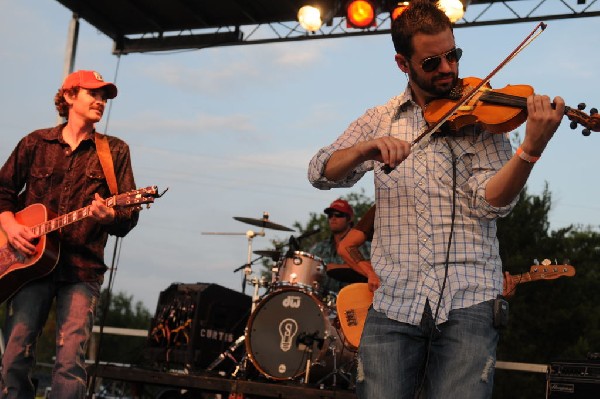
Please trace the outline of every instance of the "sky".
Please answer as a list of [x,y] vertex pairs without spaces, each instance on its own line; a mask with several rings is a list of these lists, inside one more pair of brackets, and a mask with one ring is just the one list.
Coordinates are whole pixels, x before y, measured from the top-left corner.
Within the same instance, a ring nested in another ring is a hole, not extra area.
[[[319,213],[337,197],[362,190],[373,199],[372,173],[367,174],[354,188],[319,191],[307,183],[307,163],[318,149],[331,143],[351,122],[370,107],[382,104],[405,89],[406,79],[395,64],[391,39],[385,35],[216,48],[164,53],[131,54],[119,57],[112,55],[112,41],[82,19],[74,69],[94,69],[118,86],[119,92],[96,129],[124,139],[130,146],[137,187],[156,186],[169,191],[141,214],[138,226],[122,240],[114,275],[114,290],[132,296],[134,301],[141,301],[153,314],[160,293],[174,283],[212,283],[242,292],[241,273],[233,271],[248,261],[248,250],[272,249],[271,240],[287,241],[293,233],[270,229],[248,241],[246,231],[260,232],[260,228],[232,219],[236,217],[260,219],[265,211],[272,222],[288,227],[308,221],[311,213]],[[70,11],[54,0],[0,0],[0,85],[3,95],[0,101],[0,159],[3,164],[21,137],[36,129],[53,126],[58,122],[52,99],[62,81]],[[509,84],[532,85],[537,93],[563,97],[568,105],[575,106],[581,102],[600,108],[599,67],[600,17],[547,21],[548,27],[539,37],[491,80],[492,87],[501,88]],[[566,117],[530,176],[528,186],[529,194],[541,194],[546,183],[552,195],[551,230],[574,224],[597,229],[600,225],[599,184],[593,174],[600,169],[600,138],[596,133],[584,138],[578,130],[571,130]],[[485,77],[534,29],[536,22],[455,29],[456,44],[465,50],[460,65],[460,76]],[[113,264],[114,238],[110,238],[106,251],[106,263]],[[569,254],[539,254],[540,258],[567,258]],[[531,8],[531,0],[511,3],[511,7],[527,6]],[[561,5],[556,1],[539,9]],[[251,294],[254,287],[246,285],[245,292]],[[590,10],[600,10],[600,4],[593,4]],[[524,125],[517,129],[524,136]]]

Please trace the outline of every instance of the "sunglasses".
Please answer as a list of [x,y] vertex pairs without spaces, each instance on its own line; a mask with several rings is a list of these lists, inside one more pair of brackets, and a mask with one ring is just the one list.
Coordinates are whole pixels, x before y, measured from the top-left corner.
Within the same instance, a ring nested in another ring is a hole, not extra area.
[[339,218],[346,218],[348,215],[346,213],[340,212],[332,212],[327,215],[329,219],[330,218],[334,217]]
[[455,47],[447,52],[442,54],[426,58],[421,62],[421,67],[424,72],[432,72],[440,66],[441,62],[441,58],[444,57],[449,64],[453,64],[458,63],[462,55],[462,49]]

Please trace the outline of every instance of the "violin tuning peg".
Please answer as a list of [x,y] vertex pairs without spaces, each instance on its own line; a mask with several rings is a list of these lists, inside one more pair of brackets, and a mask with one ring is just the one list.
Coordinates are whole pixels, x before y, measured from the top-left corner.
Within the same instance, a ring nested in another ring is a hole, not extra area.
[[583,137],[584,136],[590,136],[591,132],[590,129],[585,128],[585,129],[582,130]]
[[592,115],[592,116],[597,114],[598,113],[598,109],[596,108],[591,108],[590,111],[590,115]]
[[571,121],[569,127],[570,125],[570,128],[574,130],[575,129],[576,129],[578,125],[577,122],[573,121]]
[[584,103],[579,103],[577,106],[578,110],[584,110],[586,106],[586,104]]

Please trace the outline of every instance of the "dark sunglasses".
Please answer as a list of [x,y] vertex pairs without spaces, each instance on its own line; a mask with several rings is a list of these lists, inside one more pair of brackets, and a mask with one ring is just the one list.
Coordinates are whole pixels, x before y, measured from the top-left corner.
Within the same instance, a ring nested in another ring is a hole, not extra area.
[[328,218],[336,217],[337,218],[346,218],[348,215],[342,212],[331,212],[327,214]]
[[426,72],[432,72],[440,66],[441,62],[441,58],[444,57],[449,64],[453,64],[457,63],[460,59],[462,55],[462,49],[455,47],[447,52],[442,54],[426,58],[421,62],[421,68]]

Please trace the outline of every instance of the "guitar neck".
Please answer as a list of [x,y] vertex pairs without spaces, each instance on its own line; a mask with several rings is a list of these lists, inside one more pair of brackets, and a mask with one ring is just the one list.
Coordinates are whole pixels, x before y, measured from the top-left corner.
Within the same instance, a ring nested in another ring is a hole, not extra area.
[[524,283],[533,281],[536,279],[532,278],[530,271],[525,273],[515,275],[511,275],[510,277],[514,285],[515,284]]
[[[91,216],[91,205],[79,209],[57,217],[45,222],[36,225],[31,228],[36,237],[40,237],[68,225]],[[106,206],[113,207],[116,202],[116,198],[114,196],[106,199]]]

